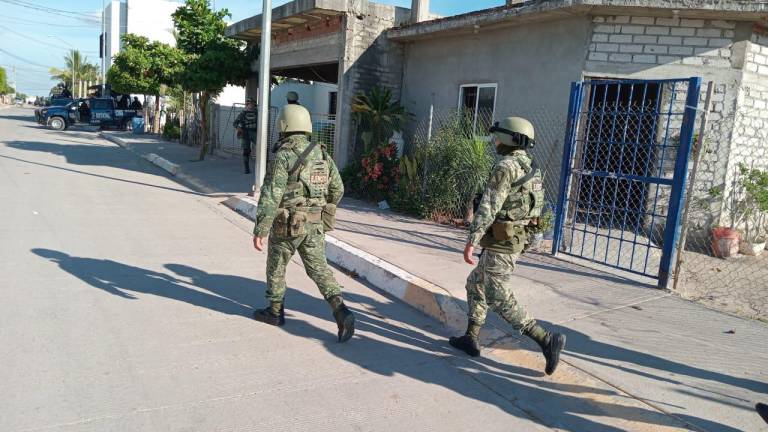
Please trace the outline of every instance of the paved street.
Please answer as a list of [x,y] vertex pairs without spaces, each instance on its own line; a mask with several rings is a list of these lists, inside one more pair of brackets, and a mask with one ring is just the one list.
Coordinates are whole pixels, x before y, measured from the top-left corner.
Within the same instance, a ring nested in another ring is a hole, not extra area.
[[486,430],[544,430],[509,400],[478,380],[476,375],[520,374],[515,369],[489,362],[448,361],[444,337],[429,319],[338,273],[358,318],[359,334],[347,345],[337,345],[330,311],[298,264],[289,268],[288,325],[280,329],[260,325],[247,318],[252,308],[263,303],[265,255],[254,254],[249,240],[250,223],[217,205],[217,201],[188,191],[136,156],[89,133],[72,131],[62,134],[40,129],[31,120],[31,109],[0,110],[0,239],[0,381],[3,391],[0,425],[1,431],[64,430],[88,431],[253,430],[470,430],[478,423]]
[[[750,400],[736,400],[724,410],[721,399],[765,393],[764,374],[741,380],[719,371],[727,353],[705,362],[698,358],[685,369],[686,352],[665,352],[668,364],[633,351],[618,351],[623,341],[600,337],[600,343],[584,343],[577,330],[568,334],[577,350],[566,357],[578,367],[564,365],[554,377],[543,377],[541,358],[514,343],[509,349],[491,349],[479,361],[456,355],[445,343],[446,332],[439,323],[337,271],[348,301],[358,316],[358,335],[347,345],[337,345],[330,311],[297,262],[289,269],[288,324],[280,329],[257,324],[249,318],[252,308],[263,304],[265,255],[253,252],[250,241],[251,223],[220,204],[225,191],[237,189],[246,176],[223,168],[224,160],[191,165],[175,147],[155,150],[186,164],[184,169],[205,181],[205,166],[232,173],[232,181],[215,190],[203,182],[192,190],[132,152],[85,131],[54,132],[35,126],[29,109],[0,110],[0,216],[4,222],[0,231],[0,377],[6,401],[0,409],[0,431],[64,430],[83,431],[335,430],[348,431],[430,430],[451,431],[482,430],[646,431],[675,430],[738,431],[728,423],[760,428],[759,419],[746,409]],[[558,309],[535,311],[550,321],[561,322],[571,314],[585,314],[578,302],[557,300]],[[696,392],[706,394],[728,391],[708,408]],[[682,385],[673,370],[703,379]],[[627,360],[648,366],[642,376],[625,366]],[[690,407],[723,411],[708,420]],[[748,326],[737,327],[738,337],[758,337]],[[647,382],[662,378],[671,385],[665,392]],[[341,228],[355,231],[359,222],[350,218]],[[692,338],[682,330],[677,337],[684,347]],[[439,280],[450,275],[433,269],[429,275]],[[591,355],[607,359],[602,371]],[[711,386],[712,379],[729,383],[733,387]],[[618,321],[629,323],[640,318],[627,316]],[[656,337],[647,337],[647,344],[658,344]],[[524,301],[538,307],[528,293]],[[622,390],[641,395],[641,402]],[[679,302],[667,305],[682,310]],[[665,378],[654,375],[665,369]]]

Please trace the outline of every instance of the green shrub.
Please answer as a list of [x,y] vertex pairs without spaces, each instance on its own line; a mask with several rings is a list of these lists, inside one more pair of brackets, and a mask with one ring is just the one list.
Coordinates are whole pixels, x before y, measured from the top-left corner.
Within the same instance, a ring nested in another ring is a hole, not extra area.
[[173,120],[165,123],[162,134],[163,137],[168,140],[179,139],[181,135],[181,131],[180,126],[178,120]]
[[472,202],[475,195],[482,192],[486,184],[495,159],[493,151],[485,138],[475,136],[472,132],[471,122],[459,113],[439,129],[428,143],[422,145],[420,150],[424,155],[425,164],[423,190],[424,198],[425,216],[438,220],[471,219],[472,213]]

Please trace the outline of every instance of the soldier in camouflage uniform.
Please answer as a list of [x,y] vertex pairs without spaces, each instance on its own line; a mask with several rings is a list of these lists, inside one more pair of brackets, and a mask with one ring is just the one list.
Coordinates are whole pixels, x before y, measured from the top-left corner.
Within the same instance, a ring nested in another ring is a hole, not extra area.
[[497,152],[501,157],[493,169],[486,189],[470,227],[469,239],[464,251],[464,260],[470,264],[475,264],[473,256],[474,248],[480,245],[483,249],[478,265],[468,277],[466,286],[469,309],[467,330],[464,336],[450,338],[450,344],[472,356],[480,356],[479,331],[485,321],[488,309],[495,311],[518,331],[534,340],[541,348],[546,359],[545,373],[551,376],[559,362],[559,355],[565,345],[566,337],[561,334],[547,331],[538,324],[515,299],[511,277],[519,257],[524,251],[530,232],[536,228],[543,204],[543,184],[541,174],[525,150],[534,143],[534,129],[531,123],[519,117],[511,117],[496,123],[491,129]]
[[316,283],[325,300],[329,303],[338,326],[338,340],[345,343],[354,333],[354,315],[344,304],[340,287],[326,262],[324,232],[333,229],[336,206],[343,196],[343,183],[335,163],[323,149],[309,140],[312,128],[309,112],[301,105],[285,105],[281,111],[277,124],[281,139],[274,161],[261,189],[254,231],[254,245],[257,250],[263,251],[265,240],[268,236],[267,279],[267,298],[270,306],[255,311],[254,318],[258,321],[274,325],[284,325],[284,299],[286,288],[286,268],[294,253],[298,251],[308,276]]
[[252,145],[255,145],[257,139],[258,119],[258,113],[256,109],[254,100],[249,98],[246,103],[245,110],[239,114],[233,124],[237,130],[237,134],[241,139],[241,144],[243,153],[244,169],[244,174],[250,174],[250,162]]

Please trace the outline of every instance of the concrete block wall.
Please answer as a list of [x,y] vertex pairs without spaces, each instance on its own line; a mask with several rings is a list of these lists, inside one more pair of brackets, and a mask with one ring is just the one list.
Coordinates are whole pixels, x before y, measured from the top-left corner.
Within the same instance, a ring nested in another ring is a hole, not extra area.
[[391,89],[394,99],[399,98],[403,67],[403,47],[399,44],[391,42],[384,36],[384,31],[399,24],[408,17],[405,9],[364,1],[356,4],[345,16],[343,53],[339,66],[338,118],[337,119],[336,150],[334,157],[341,168],[354,156],[357,132],[352,118],[352,103],[356,94],[367,91],[377,86]]
[[593,20],[593,30],[588,60],[612,63],[659,64],[680,64],[718,68],[732,68],[732,47],[734,42],[736,23],[731,21],[646,17],[638,16],[595,16]]
[[[729,180],[731,153],[735,144],[734,129],[738,101],[745,65],[744,29],[751,25],[732,21],[635,16],[594,16],[592,20],[592,30],[585,71],[586,76],[607,75],[613,77],[647,79],[686,78],[692,76],[702,76],[705,84],[701,91],[699,109],[703,109],[707,81],[715,82],[715,90],[705,138],[705,146],[694,189],[695,197],[706,197],[712,187],[726,185]],[[722,216],[722,204],[716,204],[709,210],[702,210],[692,218],[706,225],[716,222]],[[684,109],[686,88],[677,88],[674,96],[673,111],[678,112]],[[679,139],[682,116],[669,119],[670,138]],[[668,206],[669,191],[663,188],[658,195],[659,205]],[[672,96],[668,88],[663,97],[663,103],[670,104]],[[664,167],[664,176],[672,176],[672,165]],[[652,187],[651,200],[656,200],[656,192]],[[696,130],[702,116],[699,110]]]
[[755,31],[750,37],[745,58],[745,72],[739,89],[737,109],[734,119],[734,130],[728,169],[729,176],[726,183],[731,184],[737,180],[738,164],[743,163],[750,167],[761,169],[768,169],[768,37],[762,27],[755,27]]

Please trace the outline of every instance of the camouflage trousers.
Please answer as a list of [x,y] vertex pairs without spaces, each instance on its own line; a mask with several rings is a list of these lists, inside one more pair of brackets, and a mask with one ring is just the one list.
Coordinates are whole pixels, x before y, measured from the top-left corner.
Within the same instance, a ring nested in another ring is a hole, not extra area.
[[241,146],[244,157],[250,157],[253,147],[255,147],[257,140],[257,130],[244,129],[241,139]]
[[286,289],[286,267],[297,250],[304,265],[306,273],[315,283],[326,300],[337,295],[341,295],[341,289],[326,261],[324,232],[321,225],[307,224],[307,235],[294,238],[280,238],[273,235],[269,236],[267,264],[267,286],[266,299],[271,302],[282,302],[284,298]]
[[497,313],[521,333],[535,324],[535,320],[529,316],[523,306],[519,304],[514,295],[512,284],[512,273],[516,266],[516,262],[520,255],[516,254],[494,252],[486,249],[482,254],[478,264],[467,279],[466,287],[469,310],[468,315],[469,319],[479,325],[484,324],[489,308]]

